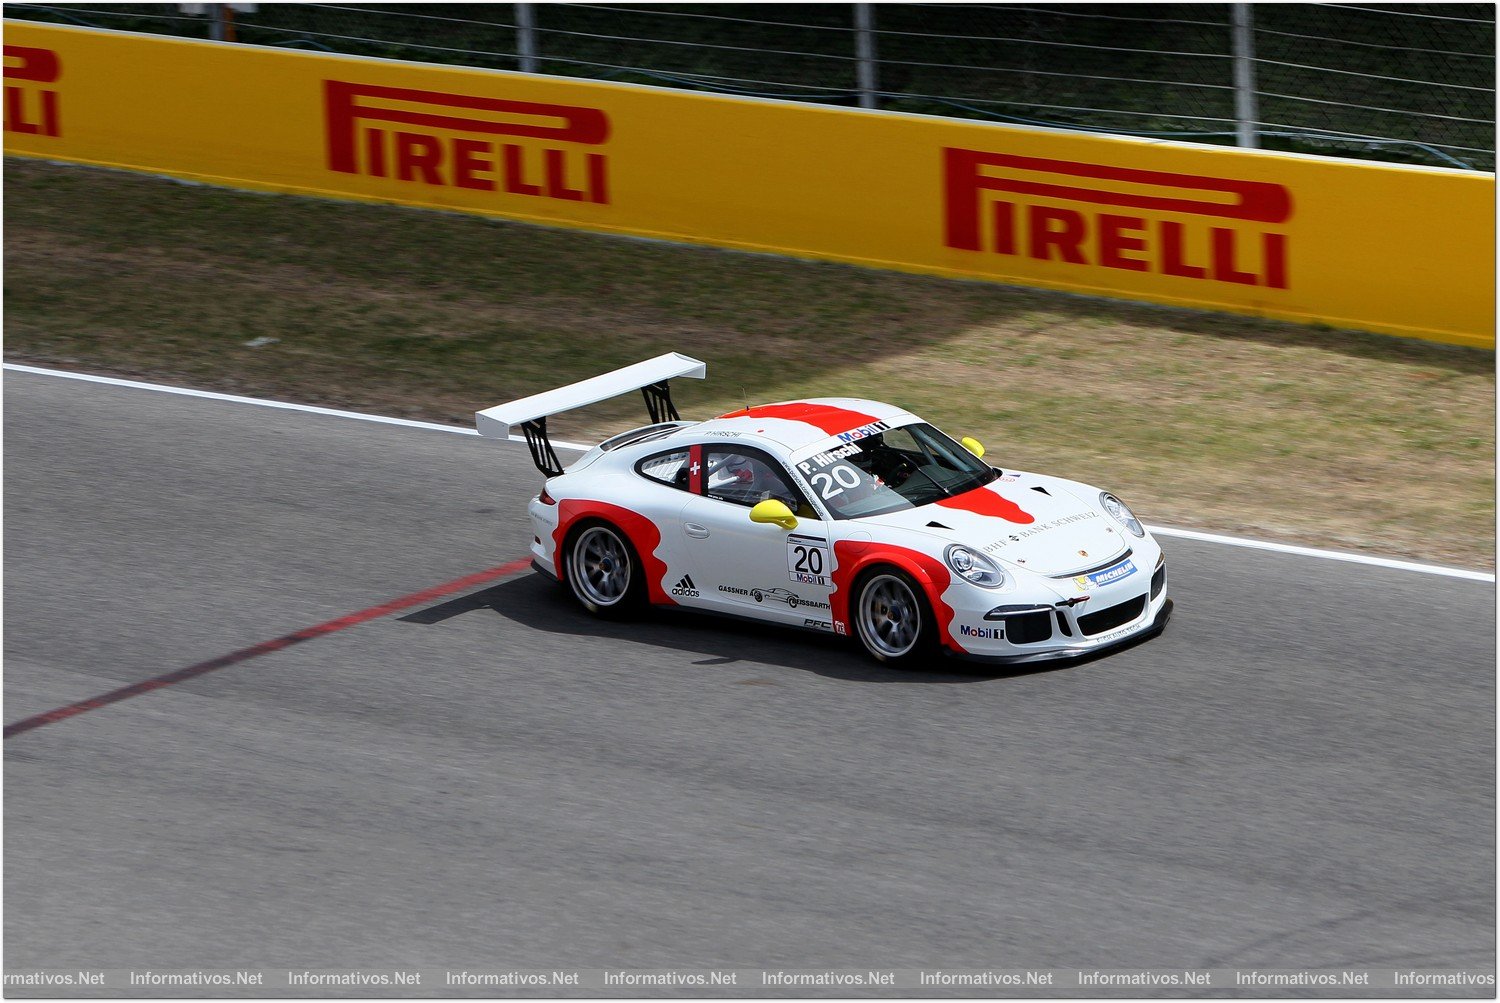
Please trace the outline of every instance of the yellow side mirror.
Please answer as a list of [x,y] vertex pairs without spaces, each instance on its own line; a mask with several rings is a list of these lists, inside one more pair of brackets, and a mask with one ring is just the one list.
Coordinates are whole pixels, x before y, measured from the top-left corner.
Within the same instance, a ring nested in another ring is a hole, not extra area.
[[790,509],[784,502],[774,499],[768,499],[757,504],[751,509],[749,517],[752,522],[774,524],[786,530],[791,530],[796,528],[798,521]]
[[961,439],[961,444],[969,451],[978,458],[982,458],[985,454],[985,448],[978,440],[972,437],[965,437]]

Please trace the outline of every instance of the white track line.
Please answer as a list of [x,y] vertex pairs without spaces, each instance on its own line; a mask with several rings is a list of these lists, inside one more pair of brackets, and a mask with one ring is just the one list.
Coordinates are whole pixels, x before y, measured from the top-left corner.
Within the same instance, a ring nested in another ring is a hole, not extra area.
[[[280,409],[472,436],[478,436],[476,429],[448,425],[191,389],[8,363],[2,365],[6,370],[241,404]],[[1150,531],[1159,535],[1265,551],[1346,562],[1482,582],[1495,583],[1496,575],[1485,572],[1235,537],[1168,527],[1151,526]],[[591,447],[582,444],[554,441],[553,446],[562,449],[584,451]],[[510,436],[511,441],[524,442],[524,437]]]
[[1373,556],[1264,541],[1259,541],[1170,527],[1148,526],[1151,532],[1157,535],[1326,559],[1491,583],[1496,581],[1495,574],[1478,571],[1405,561]]
[[[71,379],[94,383],[155,391],[184,396],[353,419],[382,424],[439,431],[476,437],[480,434],[473,428],[376,415],[185,388],[162,385],[102,376],[35,367],[3,362],[3,369],[33,374]],[[587,445],[553,440],[555,448],[585,451],[591,447]],[[509,436],[511,441],[524,442],[523,436]]]

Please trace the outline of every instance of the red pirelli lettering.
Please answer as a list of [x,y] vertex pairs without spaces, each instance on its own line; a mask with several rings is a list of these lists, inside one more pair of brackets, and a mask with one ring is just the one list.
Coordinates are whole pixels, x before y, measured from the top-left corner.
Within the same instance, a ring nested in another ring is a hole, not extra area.
[[522,148],[514,144],[504,144],[503,149],[505,188],[509,193],[539,196],[544,194],[541,186],[526,183]]
[[[601,109],[339,81],[324,80],[327,167],[331,170],[417,183],[602,204],[608,203],[604,155],[577,149],[602,144],[610,137],[609,119]],[[524,140],[538,141],[538,146],[521,145]]]
[[494,170],[494,163],[480,156],[491,149],[489,144],[480,141],[464,139],[454,139],[452,146],[454,157],[454,182],[456,186],[477,190],[494,191],[494,181],[481,175]]
[[1030,215],[1029,256],[1042,260],[1049,260],[1054,256],[1052,252],[1056,250],[1058,259],[1076,264],[1085,264],[1086,260],[1080,249],[1086,234],[1086,224],[1083,215],[1075,210],[1037,206]]
[[48,49],[7,44],[3,46],[4,66],[4,131],[19,134],[53,136],[60,135],[57,91],[49,89],[40,89],[34,85],[54,83],[61,77],[61,62],[57,52]]
[[45,83],[57,82],[61,74],[61,64],[57,53],[49,49],[3,44],[4,65],[3,72],[4,79]]
[[[943,149],[945,196],[944,241],[949,248],[1025,257],[1067,265],[1089,265],[1187,278],[1284,289],[1288,287],[1287,236],[1268,229],[1286,223],[1293,213],[1290,190],[1274,183],[951,148]],[[1168,214],[1189,219],[1166,219],[1096,210],[1093,206]],[[1241,225],[1193,226],[1191,218],[1233,222]],[[1071,203],[1077,208],[1057,206],[1058,200]],[[1243,224],[1260,224],[1260,232]]]
[[1202,279],[1207,277],[1207,268],[1186,262],[1184,255],[1185,238],[1183,224],[1172,221],[1163,221],[1160,226],[1160,232],[1162,248],[1161,269],[1164,274],[1189,278]]
[[1099,263],[1103,266],[1127,270],[1144,271],[1149,270],[1149,263],[1139,258],[1128,257],[1125,252],[1138,252],[1146,250],[1147,244],[1143,238],[1129,235],[1128,231],[1143,233],[1146,229],[1146,221],[1141,218],[1102,213],[1099,217]]
[[437,171],[437,166],[441,159],[441,147],[438,138],[429,135],[418,133],[396,132],[395,136],[396,146],[396,178],[405,181],[420,180],[433,185],[438,185],[442,183]]

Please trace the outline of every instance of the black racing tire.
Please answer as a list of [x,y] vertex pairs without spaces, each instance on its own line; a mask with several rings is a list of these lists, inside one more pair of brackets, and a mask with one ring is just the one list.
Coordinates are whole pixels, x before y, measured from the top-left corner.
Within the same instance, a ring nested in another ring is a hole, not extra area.
[[645,584],[642,564],[627,536],[617,527],[602,520],[586,520],[570,530],[565,545],[565,584],[572,596],[586,611],[600,618],[615,619],[637,614],[645,604]]
[[893,566],[883,565],[864,572],[854,585],[849,613],[855,637],[870,657],[893,668],[924,669],[933,663],[938,653],[937,624],[925,591],[909,574]]

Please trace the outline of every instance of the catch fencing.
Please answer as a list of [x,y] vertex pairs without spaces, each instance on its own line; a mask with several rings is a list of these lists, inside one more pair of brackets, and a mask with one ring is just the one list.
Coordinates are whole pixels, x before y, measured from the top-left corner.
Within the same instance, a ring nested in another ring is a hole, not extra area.
[[777,4],[671,5],[531,4],[336,5],[328,4],[91,4],[62,6],[7,3],[9,17],[348,53],[664,86],[739,96],[768,97],[1079,130],[1485,170],[1495,166],[1495,6],[1488,4]]

